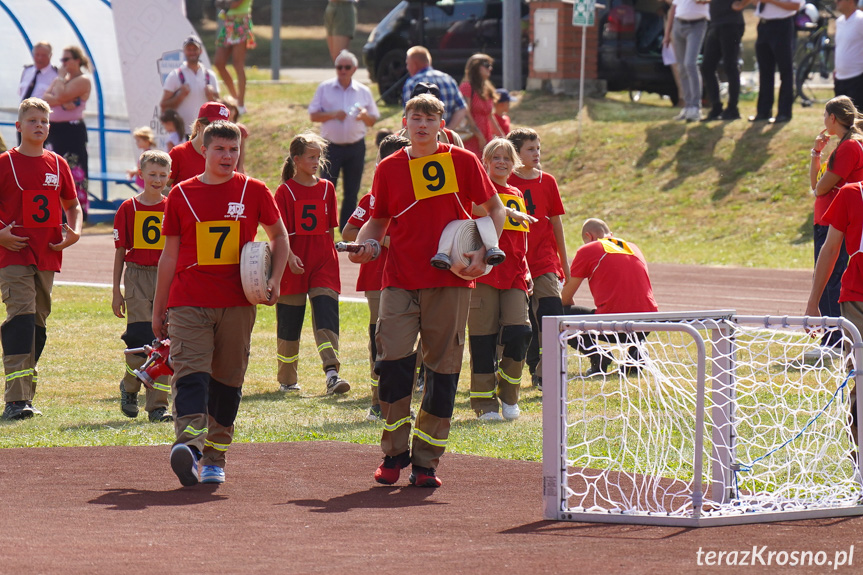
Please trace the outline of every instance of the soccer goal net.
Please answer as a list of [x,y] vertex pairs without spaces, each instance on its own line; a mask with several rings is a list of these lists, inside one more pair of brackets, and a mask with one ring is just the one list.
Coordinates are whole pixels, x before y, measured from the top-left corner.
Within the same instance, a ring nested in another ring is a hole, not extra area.
[[849,392],[862,380],[855,370],[863,358],[859,331],[846,320],[835,318],[739,316],[732,311],[545,317],[543,322],[543,490],[545,518],[563,520],[700,526],[863,514],[861,476],[857,460],[856,418],[860,411]]

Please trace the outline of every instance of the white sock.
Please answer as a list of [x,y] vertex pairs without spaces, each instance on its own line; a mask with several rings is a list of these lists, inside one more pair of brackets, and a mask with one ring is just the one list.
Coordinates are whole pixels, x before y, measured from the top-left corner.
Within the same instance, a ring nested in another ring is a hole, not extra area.
[[326,375],[327,379],[328,379],[333,376],[338,376],[338,372],[337,371],[333,369],[329,369],[328,371],[327,369]]

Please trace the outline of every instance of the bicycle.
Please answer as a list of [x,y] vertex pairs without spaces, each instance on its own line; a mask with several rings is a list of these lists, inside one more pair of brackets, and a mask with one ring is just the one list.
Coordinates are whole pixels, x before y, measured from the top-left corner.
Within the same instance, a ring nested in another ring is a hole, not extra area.
[[795,97],[799,97],[802,106],[808,107],[818,100],[815,91],[816,85],[820,83],[819,79],[826,80],[831,78],[834,67],[834,57],[835,47],[833,39],[828,35],[828,25],[831,18],[835,20],[836,15],[827,5],[821,5],[819,12],[819,18],[817,23],[808,23],[805,27],[809,32],[804,42],[798,46],[795,56]]

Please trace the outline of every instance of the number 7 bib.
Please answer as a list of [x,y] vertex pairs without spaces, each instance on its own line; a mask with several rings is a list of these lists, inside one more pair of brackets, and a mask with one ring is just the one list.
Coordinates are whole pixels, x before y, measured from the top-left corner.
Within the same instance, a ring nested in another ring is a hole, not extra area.
[[22,193],[22,209],[23,221],[21,225],[26,228],[57,227],[62,224],[59,191],[51,189],[52,190],[27,190]]
[[459,189],[451,153],[439,153],[409,160],[409,167],[413,189],[416,200],[421,200],[437,196],[458,193]]
[[218,220],[216,221],[196,222],[197,261],[198,265],[220,265],[239,264],[240,246],[240,221]]

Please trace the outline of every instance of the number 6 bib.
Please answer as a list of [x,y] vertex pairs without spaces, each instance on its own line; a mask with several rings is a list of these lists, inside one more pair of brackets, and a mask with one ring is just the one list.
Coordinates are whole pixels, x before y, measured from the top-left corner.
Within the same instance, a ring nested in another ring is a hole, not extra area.
[[409,167],[413,189],[416,200],[421,200],[443,195],[458,193],[459,189],[451,153],[439,153],[409,160]]
[[196,222],[197,261],[198,265],[220,265],[239,264],[240,258],[240,221],[218,220],[216,221]]
[[26,228],[57,227],[62,223],[59,191],[53,189],[49,190],[24,190],[22,196],[22,209],[23,221],[21,225]]
[[161,227],[163,212],[147,211],[135,211],[133,243],[133,249],[156,249],[160,250],[164,248],[165,240],[161,233]]

